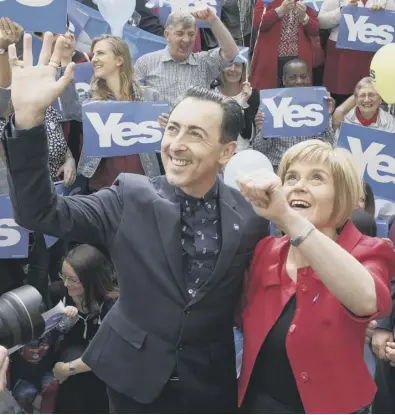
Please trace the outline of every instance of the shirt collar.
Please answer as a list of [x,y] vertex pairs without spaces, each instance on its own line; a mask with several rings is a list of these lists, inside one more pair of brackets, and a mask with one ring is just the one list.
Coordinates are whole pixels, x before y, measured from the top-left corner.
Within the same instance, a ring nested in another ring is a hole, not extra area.
[[203,198],[197,198],[186,194],[181,188],[177,187],[175,187],[175,192],[177,197],[182,203],[186,201],[190,202],[190,203],[198,205],[198,202],[203,203],[212,202],[217,200],[219,192],[219,183],[218,176],[213,187],[205,194]]
[[357,106],[356,108],[356,116],[361,125],[367,127],[377,122],[378,118],[379,108],[377,111],[375,115],[369,120],[366,119],[361,113],[359,108]]
[[183,64],[187,64],[196,66],[197,64],[194,54],[192,52],[184,61],[180,62],[175,62],[171,56],[169,52],[168,46],[167,45],[165,49],[163,49],[163,52],[161,60],[163,62],[167,62],[172,61],[175,63]]

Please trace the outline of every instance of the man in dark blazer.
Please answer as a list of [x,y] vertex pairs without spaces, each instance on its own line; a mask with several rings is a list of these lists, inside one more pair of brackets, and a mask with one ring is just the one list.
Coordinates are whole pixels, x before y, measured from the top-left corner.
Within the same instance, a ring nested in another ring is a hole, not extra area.
[[268,233],[268,221],[258,217],[239,192],[228,187],[218,178],[217,172],[234,154],[237,137],[243,126],[243,116],[240,108],[232,99],[224,99],[207,90],[195,88],[173,109],[162,142],[162,157],[166,175],[150,181],[147,177],[129,174],[120,175],[114,185],[89,196],[69,197],[57,196],[49,177],[47,139],[43,123],[45,110],[72,80],[73,63],[68,66],[63,77],[55,82],[56,66],[60,61],[59,57],[51,54],[52,35],[46,33],[39,65],[32,67],[29,35],[25,39],[25,62],[17,61],[14,46],[9,47],[9,56],[12,67],[12,98],[15,112],[6,129],[3,139],[9,172],[10,191],[17,223],[27,228],[61,238],[104,246],[110,253],[116,269],[120,290],[120,297],[105,319],[82,359],[108,386],[111,411],[115,413],[211,413],[234,412],[236,408],[236,375],[233,330],[234,315],[241,292],[243,277],[256,243]]

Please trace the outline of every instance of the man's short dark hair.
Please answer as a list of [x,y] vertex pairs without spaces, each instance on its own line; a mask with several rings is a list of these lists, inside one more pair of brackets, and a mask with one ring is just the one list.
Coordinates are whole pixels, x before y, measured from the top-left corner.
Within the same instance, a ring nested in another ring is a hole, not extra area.
[[308,71],[308,66],[306,62],[304,60],[300,59],[296,58],[298,59],[293,59],[285,63],[285,64],[283,67],[283,77],[286,77],[288,70],[291,65],[296,65],[298,64],[303,65],[305,66],[307,71]]
[[244,115],[242,107],[232,98],[222,96],[215,91],[200,87],[190,87],[178,100],[173,109],[184,100],[188,98],[193,98],[197,100],[217,103],[222,108],[223,116],[221,126],[221,132],[220,143],[225,144],[237,140],[237,138],[244,128]]

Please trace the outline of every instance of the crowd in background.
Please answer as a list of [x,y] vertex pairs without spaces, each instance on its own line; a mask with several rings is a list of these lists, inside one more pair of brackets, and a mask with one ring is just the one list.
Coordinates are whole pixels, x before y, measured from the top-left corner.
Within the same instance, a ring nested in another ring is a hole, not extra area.
[[[45,128],[48,140],[49,171],[53,182],[64,181],[66,186],[72,185],[78,177],[87,183],[87,193],[92,194],[111,185],[121,173],[134,173],[153,178],[166,173],[160,154],[153,153],[107,158],[86,157],[84,153],[81,104],[91,101],[166,101],[173,107],[190,86],[200,87],[235,100],[243,110],[243,128],[237,135],[237,152],[252,148],[266,155],[283,182],[292,181],[287,172],[291,156],[299,162],[309,160],[311,165],[325,164],[336,147],[341,123],[349,123],[395,134],[395,118],[374,88],[368,73],[373,53],[337,49],[336,44],[343,1],[324,0],[319,13],[297,0],[275,0],[267,5],[259,0],[222,0],[222,14],[219,20],[210,8],[190,13],[172,13],[163,27],[156,10],[145,7],[145,0],[137,0],[136,12],[140,14],[139,28],[166,38],[166,49],[144,55],[133,62],[127,44],[119,38],[105,34],[91,42],[84,31],[77,40],[70,32],[53,36],[53,51],[59,58],[59,77],[70,63],[92,62],[94,73],[89,91],[81,100],[72,81],[61,94],[61,111],[51,106],[45,112]],[[43,233],[30,232],[29,258],[0,260],[1,293],[28,283],[39,290],[43,298],[43,306],[50,308],[62,301],[65,307],[65,317],[55,330],[25,346],[11,356],[6,385],[22,409],[29,413],[110,413],[106,384],[95,375],[81,358],[106,315],[119,297],[117,277],[106,247],[81,244],[75,240],[59,239],[51,248],[47,248]],[[349,399],[362,404],[359,413],[392,413],[395,409],[395,393],[394,316],[394,308],[391,316],[379,321],[364,352],[379,389],[375,400],[371,400],[372,386],[357,380],[365,375],[361,362],[348,363],[353,351],[346,350],[344,360],[335,361],[342,351],[328,350],[333,359],[323,356],[323,371],[331,383],[342,377],[354,385]],[[329,124],[318,137],[266,137],[263,125],[265,114],[260,111],[259,91],[263,89],[326,86],[329,103]],[[267,400],[267,390],[275,397],[293,390],[283,402],[294,413],[314,412],[320,405],[307,393],[301,391],[304,375],[296,382],[288,365],[277,367],[264,356],[279,356],[285,351],[278,347],[280,333],[273,330],[254,364],[247,360],[240,379],[245,411],[256,413],[266,410],[279,411],[277,404]],[[358,198],[358,206],[353,206],[343,193],[356,190],[341,186],[340,175],[335,185],[356,226],[364,235],[376,237],[376,218],[386,218],[391,228],[395,211],[390,204],[377,211],[372,190],[366,182]],[[366,330],[357,320],[365,320],[363,316],[383,317],[383,310],[369,309],[367,295],[365,308],[359,309],[350,298],[344,301],[340,294],[328,307],[340,314],[343,304],[354,317],[343,326],[326,328],[331,335],[345,336],[356,349]],[[8,57],[5,51],[0,57],[0,127],[2,135],[13,109],[10,87],[12,81]],[[261,269],[260,252],[283,252],[284,247],[270,241],[258,247],[250,271],[248,313],[259,313],[261,309],[254,295],[254,285]],[[15,44],[23,50],[23,27],[4,16],[0,17],[0,50]],[[395,0],[351,0],[351,6],[395,10]],[[6,162],[3,149],[0,161],[0,193],[8,193]],[[170,134],[177,134],[178,125],[171,123],[169,114],[162,114],[157,121]],[[384,247],[364,240],[364,248],[378,258],[387,255]],[[203,273],[188,285],[191,296],[199,291],[209,276]],[[297,305],[292,299],[280,319],[282,325],[289,325]],[[252,317],[244,322],[245,338],[253,343],[255,324]],[[308,150],[315,154],[310,158],[303,153],[303,143],[310,139],[321,140]],[[239,46],[250,47],[248,63],[238,61]],[[97,9],[94,0],[79,0],[85,5]],[[321,400],[330,406],[331,396],[318,394]],[[207,23],[209,28],[196,28],[196,19]],[[326,373],[327,365],[334,365],[337,373]],[[380,284],[376,282],[377,295],[385,296]],[[355,398],[352,394],[366,394],[366,401]],[[276,301],[268,293],[261,301]],[[202,169],[211,167],[206,158],[202,163]],[[355,370],[354,377],[339,373]],[[292,365],[299,365],[294,359],[297,354],[289,357]],[[300,267],[299,258],[294,258],[295,269]],[[346,175],[352,176],[350,168],[343,167]],[[339,381],[339,389],[332,393],[340,393],[344,383]],[[301,176],[313,174],[302,170],[297,173]],[[290,151],[296,144],[301,154]],[[306,330],[305,340],[314,334]],[[196,139],[205,140],[197,130]],[[364,256],[359,252],[354,255],[359,260]],[[32,34],[43,39],[43,32]],[[346,228],[347,235],[352,235],[353,230]],[[266,384],[265,395],[259,389]],[[325,210],[325,199],[319,208]],[[37,396],[42,400],[37,407]],[[208,232],[221,232],[211,228]]]

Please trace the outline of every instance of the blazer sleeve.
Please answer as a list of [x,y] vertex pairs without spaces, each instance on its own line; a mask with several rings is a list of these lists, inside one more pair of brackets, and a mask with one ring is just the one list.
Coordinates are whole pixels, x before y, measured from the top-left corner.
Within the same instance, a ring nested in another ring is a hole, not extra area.
[[341,14],[341,5],[339,1],[331,0],[324,0],[318,15],[318,19],[319,23],[321,29],[332,29],[340,24]]
[[57,237],[61,239],[78,241],[91,244],[109,247],[118,229],[123,209],[123,175],[118,179],[111,188],[106,188],[90,196],[83,196],[63,197],[56,194],[55,188],[50,178],[48,163],[48,144],[45,126],[41,125],[30,130],[18,130],[13,127],[12,117],[3,134],[3,143],[7,161],[9,186],[15,221],[24,228]]
[[304,30],[307,35],[312,36],[318,36],[319,34],[319,24],[316,13],[314,10],[309,7],[307,7],[306,12],[309,17],[308,23],[304,26]]
[[381,239],[364,236],[362,242],[358,244],[352,254],[369,272],[373,279],[375,284],[377,300],[377,307],[378,311],[372,316],[363,317],[355,316],[346,310],[348,316],[353,319],[363,323],[390,315],[392,308],[390,282],[395,274],[395,252],[389,244]]
[[0,88],[0,118],[6,117],[5,116],[5,115],[9,106],[11,98],[11,89],[4,88]]
[[257,1],[255,7],[253,25],[254,29],[258,30],[259,28],[261,32],[269,31],[274,25],[280,19],[272,2],[272,4],[266,8],[263,3],[263,1]]
[[395,279],[394,277],[391,281],[391,287],[392,307],[392,313],[388,316],[381,319],[377,320],[378,328],[384,329],[392,332],[394,330],[395,310]]
[[260,102],[260,98],[259,91],[253,88],[252,94],[248,102],[249,107],[245,109],[244,113],[244,117],[245,125],[243,130],[240,135],[245,139],[252,139],[255,132],[255,117],[257,113],[259,106]]

